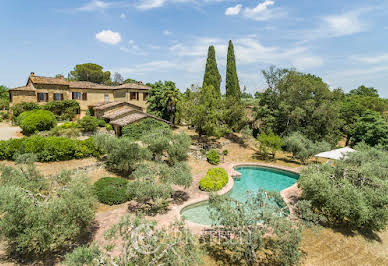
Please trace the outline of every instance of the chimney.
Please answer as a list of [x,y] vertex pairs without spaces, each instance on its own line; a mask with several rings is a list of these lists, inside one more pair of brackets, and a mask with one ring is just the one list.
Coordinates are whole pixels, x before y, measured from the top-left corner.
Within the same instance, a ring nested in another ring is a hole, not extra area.
[[34,76],[35,74],[36,73],[32,72],[31,71],[30,76]]
[[138,81],[138,84],[141,85],[144,83],[142,81]]

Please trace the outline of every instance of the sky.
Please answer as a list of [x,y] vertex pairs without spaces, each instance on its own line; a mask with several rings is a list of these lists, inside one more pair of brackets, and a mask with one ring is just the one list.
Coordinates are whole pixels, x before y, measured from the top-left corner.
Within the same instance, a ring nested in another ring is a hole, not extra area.
[[362,85],[377,88],[381,96],[388,98],[388,1],[373,0],[327,0],[323,1],[305,0],[110,0],[64,0],[60,1],[44,0],[2,0],[0,10],[0,83],[11,88],[24,85],[30,72],[43,76],[66,75],[78,64],[92,62],[102,66],[113,73],[118,72],[124,77],[149,82],[172,79],[183,92],[190,84],[201,85],[205,66],[208,46],[215,45],[218,67],[223,79],[223,91],[226,66],[227,46],[229,39],[234,42],[237,67],[241,87],[252,93],[263,90],[266,84],[260,71],[272,66],[292,68],[319,76],[333,89],[340,87],[347,91]]

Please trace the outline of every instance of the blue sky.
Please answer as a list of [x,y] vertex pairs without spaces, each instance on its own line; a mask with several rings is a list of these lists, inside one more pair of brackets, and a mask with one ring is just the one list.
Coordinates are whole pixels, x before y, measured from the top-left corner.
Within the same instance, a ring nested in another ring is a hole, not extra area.
[[161,80],[173,80],[182,91],[192,84],[201,84],[208,46],[215,45],[219,70],[224,78],[225,74],[227,43],[230,38],[234,42],[240,83],[250,92],[260,91],[266,86],[260,71],[273,64],[280,67],[291,67],[320,76],[333,88],[342,87],[346,92],[362,84],[377,88],[382,96],[388,97],[388,2],[376,0],[353,1],[273,0],[86,0],[73,1],[32,0],[2,0],[0,11],[0,33],[2,37],[0,44],[0,83],[10,87],[23,86],[29,73],[33,71],[38,75],[51,76],[60,73],[66,75],[76,64],[90,62],[99,64],[109,71],[121,73],[124,77],[150,82]]

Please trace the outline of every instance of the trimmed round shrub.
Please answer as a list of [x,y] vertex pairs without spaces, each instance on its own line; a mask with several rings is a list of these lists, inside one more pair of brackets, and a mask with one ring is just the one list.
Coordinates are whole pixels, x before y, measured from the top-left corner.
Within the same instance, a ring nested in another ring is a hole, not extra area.
[[169,125],[164,122],[151,118],[147,118],[137,122],[133,123],[123,127],[122,132],[122,136],[130,138],[134,140],[138,140],[143,136],[147,134],[152,130],[161,129],[170,129]]
[[96,132],[98,125],[98,119],[92,116],[84,116],[83,118],[78,121],[78,123],[82,129],[83,132]]
[[128,201],[128,195],[127,190],[128,180],[123,178],[113,177],[104,177],[96,182],[94,185],[97,197],[100,202],[109,205],[115,205],[123,203]]
[[97,119],[98,128],[99,127],[105,127],[106,126],[106,122],[102,119]]
[[19,116],[17,120],[19,125],[22,129],[24,134],[30,135],[37,131],[44,131],[49,130],[52,128],[56,126],[57,121],[54,114],[52,112],[45,110],[31,110],[33,111],[28,111],[24,112]]
[[201,190],[209,192],[217,191],[223,188],[228,182],[229,177],[225,169],[221,168],[213,168],[208,170],[207,174],[200,180],[199,185]]
[[220,161],[220,157],[217,151],[213,149],[211,149],[207,154],[207,160],[209,163],[214,165],[218,165]]
[[105,126],[105,127],[108,131],[112,131],[113,129],[112,125],[111,125],[107,123]]

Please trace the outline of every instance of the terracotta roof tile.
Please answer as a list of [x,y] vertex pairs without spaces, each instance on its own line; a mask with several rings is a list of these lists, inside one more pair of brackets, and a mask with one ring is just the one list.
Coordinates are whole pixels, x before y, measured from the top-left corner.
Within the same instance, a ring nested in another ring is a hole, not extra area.
[[28,77],[31,79],[32,83],[39,84],[44,84],[61,85],[68,85],[68,81],[67,81],[63,78],[48,77],[36,76],[34,76],[36,75]]
[[122,127],[137,121],[147,117],[149,117],[146,113],[136,112],[137,113],[132,113],[124,117],[110,122],[113,125],[117,125]]
[[32,86],[28,85],[29,86],[24,86],[11,89],[8,90],[10,91],[35,91],[35,90]]

